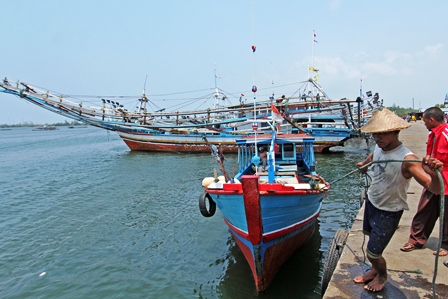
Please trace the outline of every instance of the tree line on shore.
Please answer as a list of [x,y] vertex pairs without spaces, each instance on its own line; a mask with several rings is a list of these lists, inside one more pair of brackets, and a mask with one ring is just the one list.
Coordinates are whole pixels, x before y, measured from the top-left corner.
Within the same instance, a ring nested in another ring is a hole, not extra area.
[[36,124],[32,122],[29,122],[27,121],[23,123],[13,124],[12,125],[8,124],[0,124],[0,128],[5,128],[24,127],[32,127],[45,125],[50,126],[68,126],[83,125],[85,124],[74,120],[69,122],[70,121],[65,120],[64,122],[53,123],[51,124],[47,123],[43,124]]
[[[386,107],[391,111],[395,113],[395,114],[399,116],[406,115],[413,112],[423,112],[423,110],[421,109],[406,108],[398,106],[394,104],[390,107]],[[435,107],[441,108],[445,108],[445,105],[443,104],[436,104]],[[429,108],[428,106],[427,108]]]

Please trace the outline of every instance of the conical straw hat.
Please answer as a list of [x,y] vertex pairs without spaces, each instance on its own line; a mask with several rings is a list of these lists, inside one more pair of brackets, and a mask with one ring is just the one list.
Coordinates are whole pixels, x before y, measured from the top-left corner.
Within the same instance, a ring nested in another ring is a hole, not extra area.
[[411,126],[407,121],[401,118],[388,109],[383,107],[381,110],[376,111],[369,121],[361,128],[361,132],[368,133],[377,133],[395,131],[401,130],[407,128]]

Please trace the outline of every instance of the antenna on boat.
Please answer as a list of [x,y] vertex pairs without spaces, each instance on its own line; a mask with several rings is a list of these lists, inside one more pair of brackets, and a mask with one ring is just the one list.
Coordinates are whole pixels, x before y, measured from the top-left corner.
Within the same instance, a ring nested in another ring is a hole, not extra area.
[[253,120],[252,127],[255,133],[255,155],[258,156],[257,136],[258,124],[257,120],[256,119],[256,96],[257,88],[255,84],[255,51],[256,53],[254,26],[254,0],[252,0],[252,35],[253,41],[251,49],[252,49],[253,55],[253,82],[252,91],[254,95],[254,99],[253,103],[254,107],[253,116]]
[[362,89],[362,79],[360,79],[360,95],[358,95],[362,98],[363,98]]
[[[139,99],[140,102],[138,110],[138,111],[140,114],[143,109],[144,115],[143,122],[145,125],[146,121],[146,104],[148,101],[146,95],[146,89],[147,75],[146,75],[141,99]],[[143,108],[142,106],[143,104]]]
[[143,96],[145,96],[146,91],[146,87],[147,79],[148,75],[146,75],[144,85],[143,92]]
[[317,42],[316,39],[316,35],[314,29],[313,31],[313,36],[312,51],[312,65],[314,68],[314,52],[315,46],[313,45]]
[[[310,89],[309,94],[311,96],[311,100],[313,100],[314,94],[315,89],[317,89],[319,94],[319,91],[322,92],[321,88],[320,88],[316,86],[318,81],[318,72],[319,70],[314,66],[315,62],[315,43],[317,43],[315,31],[313,30],[312,52],[312,63],[310,67],[308,69],[308,82],[307,84],[311,83],[313,90],[312,94]],[[309,72],[313,72],[315,73],[312,79],[312,74]],[[323,95],[326,97],[325,93]]]
[[216,62],[214,65],[214,75],[215,91],[215,99],[214,108],[216,109],[219,105],[219,94],[217,85],[217,81],[216,66]]

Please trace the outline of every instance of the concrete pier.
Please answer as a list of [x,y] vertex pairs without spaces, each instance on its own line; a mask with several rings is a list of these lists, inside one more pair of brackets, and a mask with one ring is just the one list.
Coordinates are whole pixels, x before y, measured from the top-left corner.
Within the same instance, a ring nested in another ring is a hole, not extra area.
[[[396,299],[403,298],[448,298],[448,267],[442,264],[444,260],[448,260],[448,256],[438,258],[435,289],[436,297],[433,293],[433,281],[435,266],[435,256],[433,252],[438,248],[439,222],[435,227],[428,242],[423,248],[409,252],[403,252],[399,249],[408,241],[410,225],[416,210],[422,188],[413,178],[408,192],[409,211],[405,211],[395,234],[383,254],[387,262],[388,274],[388,281],[382,291],[374,293],[364,290],[364,284],[354,284],[353,277],[362,275],[370,268],[370,264],[365,255],[365,250],[368,237],[364,237],[362,232],[363,206],[359,211],[350,231],[346,244],[323,298],[391,298]],[[400,132],[400,140],[421,159],[425,155],[426,143],[428,132],[422,121],[413,122],[411,127]]]

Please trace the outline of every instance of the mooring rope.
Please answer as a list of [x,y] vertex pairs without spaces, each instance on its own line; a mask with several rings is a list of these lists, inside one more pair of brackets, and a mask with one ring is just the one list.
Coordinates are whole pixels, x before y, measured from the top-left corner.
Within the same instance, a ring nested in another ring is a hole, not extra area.
[[[438,245],[436,253],[433,278],[432,281],[432,286],[433,298],[436,299],[436,292],[435,287],[438,268],[438,264],[439,256],[442,244],[443,234],[444,212],[445,206],[444,183],[443,178],[439,170],[437,168],[435,171],[439,180],[440,184],[440,202],[439,225],[439,238]],[[363,171],[367,177],[368,175],[365,170],[361,170],[368,168],[372,164],[377,163],[400,162],[422,162],[422,160],[414,159],[404,159],[402,160],[390,160],[372,161],[352,171],[330,183],[330,185],[335,183],[341,180],[355,172]],[[402,272],[406,272],[419,273],[420,269],[412,271],[401,271]],[[393,271],[399,271],[401,270],[397,270],[387,269]],[[368,189],[369,185],[365,187]],[[353,253],[353,251],[349,248]]]

